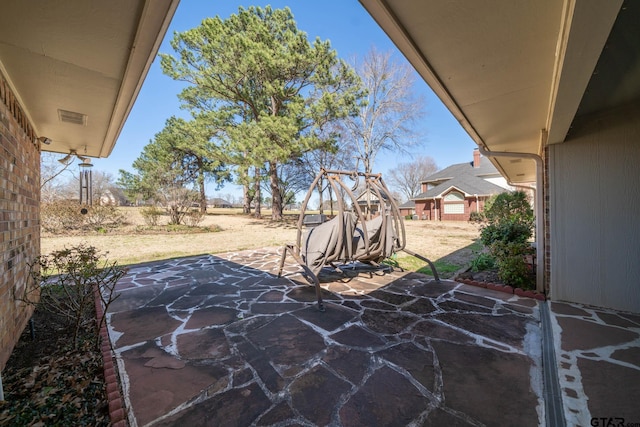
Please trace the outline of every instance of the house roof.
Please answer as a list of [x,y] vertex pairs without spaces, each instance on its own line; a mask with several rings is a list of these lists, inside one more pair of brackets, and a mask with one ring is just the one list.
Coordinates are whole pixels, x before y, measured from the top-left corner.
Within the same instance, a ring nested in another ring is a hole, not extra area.
[[487,160],[480,161],[479,167],[474,167],[472,162],[460,163],[449,166],[427,177],[423,182],[430,182],[446,180],[461,176],[486,177],[497,177],[501,176],[496,167]]
[[407,201],[398,206],[400,209],[415,208],[415,202],[414,200],[410,200],[408,201]]
[[[369,202],[375,204],[379,202],[377,194],[369,189],[366,189],[356,196],[356,200],[358,204],[365,204]],[[384,200],[389,200],[389,195],[384,192],[381,192],[381,195]],[[369,195],[370,197],[369,199],[365,198],[365,195]]]
[[[640,97],[640,41],[636,24],[640,18],[640,2],[616,0],[595,2],[545,0],[522,2],[503,0],[487,2],[410,1],[401,0],[359,0],[389,36],[477,144],[488,151],[540,154],[546,145],[564,142],[575,118],[621,105]],[[491,157],[491,161],[511,183],[535,182],[535,161],[528,159],[515,159],[507,157]]]
[[125,122],[180,0],[115,0],[103,1],[69,0],[58,2],[24,0],[3,2],[0,17],[0,70],[8,81],[38,136],[52,139],[51,145],[42,145],[42,150],[63,153],[75,150],[80,154],[92,157],[105,157],[110,154]]
[[448,192],[451,188],[455,188],[469,196],[477,195],[482,196],[496,194],[506,191],[503,187],[492,183],[486,180],[487,177],[498,177],[501,175],[492,163],[485,161],[480,163],[479,167],[474,167],[472,162],[462,163],[452,165],[444,169],[429,176],[424,182],[433,183],[434,187],[425,192],[418,195],[412,200],[419,200],[439,197]]

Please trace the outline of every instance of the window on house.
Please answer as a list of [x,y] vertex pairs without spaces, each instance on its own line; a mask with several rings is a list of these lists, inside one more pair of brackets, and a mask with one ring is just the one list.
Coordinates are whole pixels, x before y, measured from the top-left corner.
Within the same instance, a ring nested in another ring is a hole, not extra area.
[[443,208],[444,214],[464,214],[465,208],[464,203],[465,199],[463,194],[457,191],[453,191],[444,196],[444,206]]

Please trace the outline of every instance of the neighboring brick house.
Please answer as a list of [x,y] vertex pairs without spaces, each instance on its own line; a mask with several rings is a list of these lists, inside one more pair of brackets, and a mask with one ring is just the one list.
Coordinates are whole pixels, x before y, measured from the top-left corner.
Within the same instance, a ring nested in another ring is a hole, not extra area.
[[409,216],[409,215],[413,216],[417,213],[416,212],[415,206],[416,207],[415,201],[411,200],[408,201],[403,203],[399,205],[399,209],[400,213],[403,217]]
[[418,218],[424,220],[443,220],[468,221],[472,212],[482,212],[487,199],[492,196],[512,189],[496,168],[487,160],[483,161],[477,148],[473,153],[473,162],[455,164],[435,173],[422,182],[422,192],[412,200],[415,204],[414,211]]
[[[356,197],[356,201],[364,214],[370,214],[374,216],[378,215],[379,211],[379,205],[380,205],[378,197],[373,191],[369,190],[365,190]],[[389,204],[389,196],[383,193],[382,192],[382,196],[385,201],[388,206]]]
[[214,208],[232,208],[233,206],[234,205],[230,202],[224,199],[220,198],[214,198],[209,201],[210,206]]

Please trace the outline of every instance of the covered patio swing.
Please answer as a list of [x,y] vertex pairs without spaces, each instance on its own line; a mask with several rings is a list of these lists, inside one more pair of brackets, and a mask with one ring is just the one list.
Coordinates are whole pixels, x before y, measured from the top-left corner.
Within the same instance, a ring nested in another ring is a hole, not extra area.
[[[305,277],[315,287],[319,310],[324,311],[319,276],[324,267],[330,267],[336,272],[344,274],[347,268],[354,271],[383,272],[392,267],[381,263],[399,251],[403,251],[428,263],[435,279],[439,283],[439,276],[433,263],[428,259],[405,248],[406,236],[403,218],[396,203],[384,182],[381,175],[354,171],[329,170],[321,169],[309,189],[302,205],[297,224],[297,236],[295,244],[287,244],[283,249],[278,276],[281,276],[287,255],[290,254],[303,269]],[[344,195],[337,200],[338,212],[332,219],[322,223],[323,215],[316,216],[321,219],[317,225],[306,228],[307,208],[312,195],[318,192],[318,185],[321,180],[326,181],[334,194]],[[359,200],[354,194],[357,188],[363,188],[362,194],[366,196],[365,200]],[[347,178],[355,183],[349,187],[345,182]]]

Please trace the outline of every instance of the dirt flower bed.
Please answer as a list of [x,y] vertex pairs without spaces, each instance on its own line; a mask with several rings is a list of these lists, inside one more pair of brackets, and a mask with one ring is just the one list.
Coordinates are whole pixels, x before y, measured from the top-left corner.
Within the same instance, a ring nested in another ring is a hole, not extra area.
[[34,338],[29,327],[26,328],[2,372],[5,401],[0,403],[0,425],[21,426],[69,426],[73,425],[108,426],[110,422],[104,380],[102,356],[96,341],[98,338],[94,328],[83,329],[79,336],[79,343],[76,350],[70,340],[71,332],[61,318],[45,310],[37,309],[32,317],[34,328]]

